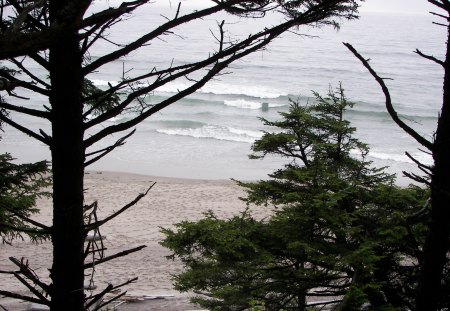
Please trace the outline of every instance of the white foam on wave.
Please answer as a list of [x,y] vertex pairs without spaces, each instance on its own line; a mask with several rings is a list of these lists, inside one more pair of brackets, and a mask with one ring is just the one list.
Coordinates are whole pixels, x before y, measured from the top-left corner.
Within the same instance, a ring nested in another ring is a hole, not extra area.
[[116,81],[109,81],[97,79],[91,79],[91,82],[94,83],[95,86],[106,86],[113,85],[113,86],[118,84],[118,82]]
[[262,131],[246,130],[229,127],[228,129],[231,133],[244,136],[250,137],[255,139],[259,139],[262,138],[263,134],[263,132]]
[[[241,99],[237,99],[239,100],[225,100],[223,105],[227,106],[239,108],[244,109],[250,109],[255,110],[262,109],[263,105],[263,103],[259,102],[249,101]],[[284,104],[280,104],[268,103],[268,107],[271,108],[276,107],[280,107],[285,106]]]
[[275,89],[270,88],[261,86],[241,84],[235,84],[215,83],[211,83],[204,86],[201,91],[205,93],[211,93],[221,95],[244,95],[252,97],[261,98],[277,98],[281,96],[287,96],[288,94]]
[[[277,90],[259,86],[242,84],[231,84],[214,82],[210,82],[196,92],[201,93],[209,93],[219,95],[243,95],[258,98],[277,98],[281,96],[286,96],[289,94]],[[176,81],[162,86],[156,90],[160,92],[175,93],[187,88],[193,84],[189,82]]]
[[233,141],[238,142],[253,143],[257,139],[262,137],[262,132],[225,127],[213,125],[205,125],[199,128],[189,128],[161,129],[157,129],[157,132],[162,133],[167,135],[186,136],[197,138],[206,138],[220,140]]
[[226,100],[224,101],[224,105],[234,107],[245,109],[261,109],[262,107],[262,103],[250,101],[240,99],[238,100]]
[[[413,161],[408,157],[404,154],[396,154],[390,153],[376,152],[370,151],[369,154],[371,157],[382,160],[388,160],[398,162],[402,162],[407,163],[414,164],[414,161]],[[422,163],[426,165],[428,165],[432,163],[432,158],[430,155],[423,153],[415,153],[411,155],[417,160]]]
[[[275,89],[261,86],[241,84],[230,84],[219,82],[210,82],[196,92],[201,93],[209,93],[219,95],[243,95],[258,98],[277,98],[281,96],[287,96],[288,94]],[[193,85],[193,82],[187,81],[174,81],[163,85],[156,90],[158,92],[173,93],[177,93]],[[114,85],[118,84],[118,81],[110,81],[99,79],[90,79],[97,86],[108,86],[109,84]]]

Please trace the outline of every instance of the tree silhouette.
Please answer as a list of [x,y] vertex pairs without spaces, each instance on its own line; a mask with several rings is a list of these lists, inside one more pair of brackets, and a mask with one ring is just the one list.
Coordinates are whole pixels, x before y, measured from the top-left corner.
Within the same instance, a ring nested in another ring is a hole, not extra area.
[[[110,288],[96,296],[86,299],[83,290],[84,270],[93,266],[85,263],[86,253],[84,243],[88,230],[94,230],[121,213],[117,212],[106,219],[85,223],[86,213],[95,210],[95,206],[85,207],[83,181],[85,168],[125,143],[126,139],[134,133],[134,127],[155,113],[199,89],[235,61],[263,48],[278,36],[294,27],[305,25],[337,25],[339,18],[356,18],[357,0],[287,0],[211,0],[210,6],[183,14],[180,3],[174,12],[174,16],[137,38],[130,41],[125,38],[120,43],[114,42],[113,49],[96,58],[89,58],[89,53],[98,41],[107,40],[107,32],[111,27],[142,6],[152,4],[150,0],[128,1],[107,9],[97,10],[92,0],[71,1],[67,0],[5,0],[0,3],[0,57],[2,61],[0,89],[16,99],[8,102],[4,96],[0,103],[2,111],[0,118],[3,122],[48,146],[51,152],[51,164],[53,179],[53,222],[50,230],[53,249],[53,262],[50,272],[51,284],[44,284],[33,277],[26,284],[32,291],[36,297],[18,297],[23,299],[48,305],[52,311],[58,310],[77,311],[92,308]],[[268,12],[279,11],[286,17],[276,25],[269,22],[257,31],[238,38],[227,39],[225,21],[219,21],[212,40],[216,41],[216,48],[201,60],[175,66],[170,63],[163,67],[146,68],[146,73],[133,75],[129,72],[123,75],[118,83],[99,91],[91,88],[87,80],[95,72],[102,70],[105,65],[141,48],[168,34],[177,34],[180,26],[197,21],[221,12],[249,18],[257,17],[263,18]],[[187,79],[192,83],[169,97],[157,103],[146,101],[146,95],[177,79]],[[15,114],[22,114],[47,121],[51,128],[50,132],[30,128],[15,119]],[[38,109],[28,105],[22,89],[33,92],[38,96],[45,97],[49,104]],[[108,147],[95,149],[96,144],[110,135],[129,130],[124,136]],[[135,112],[124,121],[111,125],[104,122],[129,112]],[[144,195],[140,195],[119,211],[123,212]],[[33,62],[43,73],[34,72],[27,62]],[[31,275],[28,266],[19,262],[20,269]],[[17,297],[14,293],[1,292],[2,294]],[[48,296],[40,294],[43,289]]]
[[420,144],[424,148],[424,152],[431,154],[433,159],[433,165],[427,165],[413,158],[409,153],[405,153],[420,169],[424,176],[406,172],[404,174],[417,182],[427,185],[431,188],[430,209],[425,211],[430,213],[431,219],[429,226],[429,232],[421,256],[421,272],[417,292],[415,310],[422,311],[428,310],[432,311],[448,306],[448,302],[440,298],[449,296],[448,285],[443,280],[449,271],[450,229],[450,141],[450,25],[450,3],[445,0],[429,0],[428,2],[445,12],[443,14],[437,13],[432,14],[446,21],[436,25],[447,27],[446,55],[445,60],[441,60],[431,55],[427,55],[419,50],[414,51],[420,56],[434,62],[444,69],[443,94],[443,100],[436,130],[432,140],[423,137],[401,119],[393,106],[389,90],[383,78],[379,76],[369,63],[354,47],[347,43],[344,44],[364,65],[380,86],[385,96],[386,108],[394,122]]
[[373,166],[367,158],[369,147],[354,137],[356,130],[345,117],[345,113],[353,104],[346,99],[341,87],[335,92],[331,90],[326,98],[316,93],[314,102],[302,105],[294,101],[287,112],[282,112],[278,121],[261,120],[277,132],[267,132],[252,145],[252,158],[263,158],[270,154],[288,159],[287,164],[270,174],[269,179],[256,182],[239,182],[247,191],[246,203],[276,207],[274,214],[261,220],[255,219],[247,212],[227,220],[219,219],[210,212],[205,218],[194,222],[184,221],[176,225],[176,230],[164,229],[165,239],[162,244],[170,249],[185,264],[185,270],[175,277],[176,288],[182,291],[193,291],[201,294],[194,301],[211,310],[243,310],[254,305],[263,306],[270,310],[307,310],[314,305],[320,309],[333,304],[333,310],[360,310],[369,305],[371,310],[404,310],[412,306],[417,275],[417,255],[423,243],[425,217],[409,217],[422,208],[428,192],[418,187],[400,188],[394,185],[394,177]]

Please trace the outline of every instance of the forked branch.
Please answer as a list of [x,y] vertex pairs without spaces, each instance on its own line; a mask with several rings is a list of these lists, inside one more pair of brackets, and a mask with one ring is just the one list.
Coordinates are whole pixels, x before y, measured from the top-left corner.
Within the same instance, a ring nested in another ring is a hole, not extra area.
[[110,284],[101,292],[86,299],[90,300],[86,305],[86,307],[87,309],[96,303],[100,300],[107,294],[117,289],[132,283],[136,282],[139,279],[136,277],[134,278],[129,280],[125,282],[118,285],[114,286],[111,284]]
[[122,146],[126,143],[126,139],[133,135],[134,134],[136,130],[133,130],[133,131],[117,140],[114,144],[107,147],[103,149],[90,153],[86,154],[86,157],[98,154],[97,156],[85,162],[84,166],[86,167],[95,162],[99,160],[111,152],[118,147]]
[[155,181],[146,191],[146,192],[139,194],[135,199],[124,206],[121,209],[102,220],[98,221],[95,222],[91,224],[87,224],[85,227],[86,232],[92,230],[99,228],[101,226],[111,220],[115,218],[136,204],[144,197],[148,194],[149,191],[153,188],[156,183]]
[[13,257],[8,258],[19,268],[19,272],[34,283],[36,285],[43,289],[43,290],[49,294],[51,294],[50,291],[50,286],[46,284],[39,280],[39,279],[35,272],[29,267],[28,262],[24,263],[22,258],[19,262],[19,260]]

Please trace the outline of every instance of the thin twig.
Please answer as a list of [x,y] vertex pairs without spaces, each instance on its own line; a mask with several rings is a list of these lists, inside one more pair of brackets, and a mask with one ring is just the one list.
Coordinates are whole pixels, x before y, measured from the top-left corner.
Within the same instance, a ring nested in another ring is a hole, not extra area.
[[149,191],[153,188],[156,183],[155,181],[146,191],[146,192],[139,194],[135,199],[124,206],[121,209],[102,220],[96,222],[85,226],[86,230],[89,231],[97,228],[118,216],[140,201],[141,199],[147,195]]
[[99,160],[111,152],[118,147],[122,146],[125,144],[125,140],[134,134],[136,130],[131,131],[131,132],[117,140],[114,144],[100,150],[86,154],[86,157],[94,155],[100,153],[99,155],[85,162],[84,166],[86,167],[95,162]]
[[112,291],[132,283],[136,282],[139,279],[136,277],[134,278],[129,280],[125,282],[118,285],[114,286],[111,284],[110,284],[101,292],[95,295],[88,298],[89,299],[93,299],[88,303],[86,304],[86,308],[88,308],[94,304],[107,294]]

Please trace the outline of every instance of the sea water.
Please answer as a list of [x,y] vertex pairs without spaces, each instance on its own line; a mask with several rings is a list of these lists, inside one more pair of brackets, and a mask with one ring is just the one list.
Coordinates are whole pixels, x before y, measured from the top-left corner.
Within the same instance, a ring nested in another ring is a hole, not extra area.
[[[408,152],[424,163],[431,163],[431,157],[420,150],[421,146],[395,125],[386,111],[384,96],[379,86],[357,59],[341,44],[348,41],[366,58],[370,58],[370,63],[381,77],[393,79],[385,81],[390,90],[394,106],[405,121],[428,139],[432,140],[442,99],[442,68],[412,52],[416,49],[442,59],[445,51],[445,28],[431,24],[437,19],[427,14],[389,14],[364,12],[358,21],[343,21],[339,31],[329,26],[320,28],[308,27],[295,29],[272,42],[268,47],[232,64],[224,73],[211,81],[197,92],[175,103],[136,126],[137,131],[125,144],[88,169],[110,170],[173,177],[208,179],[229,179],[253,180],[266,178],[267,174],[280,167],[289,160],[272,157],[262,160],[248,160],[252,143],[263,135],[263,131],[277,130],[264,126],[259,118],[275,120],[280,118],[279,113],[288,111],[290,99],[306,103],[311,100],[313,90],[325,95],[330,88],[336,88],[341,82],[349,100],[356,104],[345,116],[357,129],[356,136],[371,147],[370,158],[375,166],[388,166],[389,172],[398,174],[400,183],[405,185],[408,181],[401,177],[403,171],[417,172],[415,165],[404,153]],[[230,39],[243,37],[265,25],[276,24],[282,17],[276,15],[258,20],[241,19],[222,15],[217,15],[191,24],[180,26],[171,34],[167,34],[140,50],[111,63],[88,77],[101,88],[120,80],[122,76],[142,74],[154,68],[158,69],[200,60],[216,50],[217,21],[226,20],[227,35]],[[138,10],[133,17],[112,27],[108,38],[110,42],[127,42],[156,27],[167,18],[175,15],[175,9],[149,5]],[[48,147],[6,126],[0,146],[0,152],[9,152],[21,162],[49,159]],[[161,87],[146,98],[149,103],[157,104],[190,84],[189,80],[183,79]],[[15,119],[36,130],[41,129],[49,131],[49,125],[40,120],[12,114]],[[105,41],[100,41],[91,49],[90,58],[95,59],[117,47]],[[31,99],[26,102],[5,97],[12,102],[42,109],[47,104],[45,98],[29,94]],[[133,116],[125,114],[107,121],[104,126],[121,123]],[[118,139],[121,135],[115,135],[97,145],[101,148]],[[95,131],[89,131],[86,136],[92,135]]]

